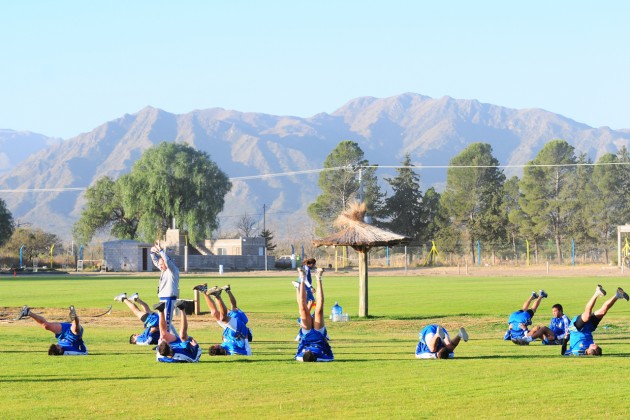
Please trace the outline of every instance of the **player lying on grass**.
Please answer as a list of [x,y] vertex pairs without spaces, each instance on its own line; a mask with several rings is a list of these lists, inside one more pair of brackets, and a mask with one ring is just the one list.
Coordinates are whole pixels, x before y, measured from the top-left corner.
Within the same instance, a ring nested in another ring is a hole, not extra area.
[[48,322],[43,316],[33,313],[28,306],[24,306],[21,312],[16,319],[17,320],[29,317],[46,330],[52,332],[57,339],[57,343],[50,346],[48,354],[54,356],[65,355],[69,356],[80,355],[87,355],[88,351],[83,341],[83,328],[80,324],[79,318],[76,314],[74,306],[70,306],[69,311],[70,323]]
[[185,310],[185,301],[179,300],[175,302],[175,307],[179,308],[181,316],[180,333],[179,337],[169,331],[165,316],[166,302],[160,302],[153,307],[159,314],[160,343],[157,347],[157,361],[170,363],[179,362],[198,362],[202,352],[200,347],[193,337],[188,336],[187,330],[188,326]]
[[129,341],[130,344],[145,345],[157,345],[160,336],[159,325],[159,316],[157,312],[152,312],[147,304],[139,298],[138,293],[134,293],[131,297],[127,297],[126,293],[123,293],[114,297],[114,300],[125,303],[134,315],[144,323],[144,331],[140,334],[131,334]]
[[457,335],[451,341],[449,334],[442,326],[435,324],[429,324],[420,331],[419,338],[419,342],[416,348],[416,358],[423,359],[447,359],[454,358],[454,350],[462,340],[467,342],[469,337],[465,329],[461,327]]
[[[238,308],[236,299],[231,291],[230,284],[220,288],[215,286],[210,289],[207,288],[207,284],[201,284],[192,288],[202,293],[209,308],[212,316],[219,326],[223,327],[223,340],[221,344],[217,344],[209,347],[209,353],[211,356],[220,355],[238,355],[251,356],[252,352],[249,343],[252,339],[251,330],[247,327],[248,319],[245,313]],[[221,296],[223,290],[228,294],[231,305],[231,309],[229,312]]]
[[303,269],[299,267],[298,272],[300,279],[300,286],[297,291],[297,302],[301,320],[300,339],[294,360],[306,362],[328,362],[334,360],[334,355],[326,337],[326,333],[325,320],[323,311],[324,299],[324,293],[322,283],[323,268],[317,269],[316,277],[317,281],[316,297],[315,316],[311,316],[307,303],[307,297],[305,281],[305,273]]
[[588,301],[582,314],[574,317],[571,321],[568,340],[565,338],[562,347],[561,354],[578,356],[587,355],[602,356],[602,349],[594,342],[592,334],[608,311],[613,306],[617,300],[622,299],[629,300],[629,296],[622,288],[618,288],[615,295],[603,303],[602,307],[593,313],[594,306],[598,298],[606,295],[606,292],[601,285],[598,285],[593,296]]
[[[530,334],[530,332],[528,328],[535,313],[540,304],[542,299],[548,296],[544,290],[540,290],[538,294],[533,291],[523,304],[523,308],[511,314],[508,321],[508,330],[504,336],[504,340],[510,340],[516,344],[530,344],[526,339]],[[532,305],[530,309],[530,304]]]
[[569,333],[570,320],[566,314],[564,314],[562,305],[558,303],[552,306],[552,312],[553,316],[550,321],[549,328],[554,334],[555,338],[554,340],[545,339],[541,340],[543,345],[561,345],[565,337],[567,337]]
[[176,333],[172,324],[172,318],[175,302],[179,296],[179,269],[173,260],[166,254],[166,250],[162,247],[159,241],[155,241],[155,243],[151,250],[150,256],[153,263],[161,272],[158,287],[158,298],[165,303],[165,315],[167,324],[172,333]]

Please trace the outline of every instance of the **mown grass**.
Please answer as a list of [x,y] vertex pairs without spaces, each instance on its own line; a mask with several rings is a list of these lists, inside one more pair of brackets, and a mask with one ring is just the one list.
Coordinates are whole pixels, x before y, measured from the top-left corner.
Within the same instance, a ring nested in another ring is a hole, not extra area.
[[[327,313],[337,300],[351,316],[351,322],[328,324],[336,359],[333,363],[300,364],[292,360],[297,345],[293,340],[297,331],[295,295],[288,276],[264,278],[223,278],[183,277],[181,281],[182,297],[192,297],[191,286],[200,282],[231,284],[242,308],[247,312],[254,333],[253,358],[211,358],[204,349],[220,339],[220,329],[208,319],[208,315],[191,316],[191,334],[201,343],[205,353],[198,364],[158,364],[149,348],[128,345],[128,335],[141,329],[122,304],[111,301],[120,291],[137,292],[146,298],[155,296],[156,277],[36,277],[0,278],[0,305],[5,319],[25,303],[42,311],[76,305],[80,314],[95,314],[114,303],[114,313],[104,318],[83,317],[90,356],[49,358],[45,351],[54,338],[29,320],[0,322],[3,347],[0,353],[2,402],[0,412],[2,418],[132,417],[137,418],[201,418],[215,416],[243,418],[294,418],[301,415],[322,418],[487,418],[559,416],[566,418],[601,417],[627,418],[627,410],[623,402],[630,389],[628,374],[630,303],[619,301],[594,333],[605,354],[600,358],[563,358],[556,347],[533,344],[525,348],[502,341],[508,314],[519,308],[531,290],[546,289],[549,294],[533,321],[548,324],[552,304],[561,302],[570,316],[579,313],[599,281],[612,292],[618,285],[630,289],[625,278],[613,278],[387,277],[370,277],[370,319],[357,320],[358,286],[357,278],[326,276],[325,283]],[[472,339],[461,344],[452,361],[424,361],[413,358],[418,332],[426,323],[439,322],[451,329],[466,325]]]

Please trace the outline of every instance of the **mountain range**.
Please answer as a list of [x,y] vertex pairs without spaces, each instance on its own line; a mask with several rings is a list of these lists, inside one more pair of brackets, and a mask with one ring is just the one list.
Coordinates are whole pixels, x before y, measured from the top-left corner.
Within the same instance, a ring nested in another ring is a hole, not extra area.
[[[440,191],[446,178],[446,170],[435,167],[447,166],[450,159],[473,142],[489,143],[508,176],[522,174],[521,166],[533,158],[547,141],[561,138],[575,147],[577,153],[585,153],[594,160],[606,152],[615,152],[630,142],[630,130],[613,130],[607,127],[595,128],[541,109],[512,109],[477,101],[444,97],[436,99],[411,92],[386,98],[360,97],[350,101],[332,113],[321,113],[308,118],[241,112],[216,108],[197,110],[178,115],[150,107],[105,123],[88,132],[64,140],[34,133],[0,130],[0,195],[17,221],[42,228],[69,241],[72,227],[85,204],[83,190],[102,176],[117,177],[126,173],[145,150],[163,141],[183,142],[207,153],[232,180],[233,186],[220,219],[222,232],[234,231],[235,222],[245,213],[262,220],[264,203],[266,225],[278,238],[297,239],[309,228],[305,209],[319,194],[316,170],[322,168],[326,157],[342,139],[358,142],[370,163],[386,166],[398,166],[407,152],[415,165],[429,167],[419,169],[423,191],[433,185]],[[396,175],[392,167],[377,170],[379,178]],[[285,175],[264,177],[258,175],[280,173]],[[303,175],[295,171],[314,171]]]

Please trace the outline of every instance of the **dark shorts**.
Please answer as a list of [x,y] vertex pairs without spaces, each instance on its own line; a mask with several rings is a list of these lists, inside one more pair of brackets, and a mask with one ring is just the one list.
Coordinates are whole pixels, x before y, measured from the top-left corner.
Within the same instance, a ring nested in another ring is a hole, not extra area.
[[602,319],[598,317],[591,313],[591,314],[588,321],[584,322],[581,317],[578,317],[578,318],[574,323],[575,328],[579,331],[581,331],[585,325],[590,324],[593,326],[593,331],[596,329],[601,320]]

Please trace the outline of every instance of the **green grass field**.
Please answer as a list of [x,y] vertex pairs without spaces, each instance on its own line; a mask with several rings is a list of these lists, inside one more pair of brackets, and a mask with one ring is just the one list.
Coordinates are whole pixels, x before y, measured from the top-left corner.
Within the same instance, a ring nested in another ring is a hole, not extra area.
[[[205,353],[198,364],[158,364],[150,348],[128,345],[128,336],[143,329],[123,304],[111,300],[120,291],[137,292],[151,303],[155,303],[157,275],[149,277],[0,277],[0,336],[4,338],[0,356],[1,418],[187,418],[228,417],[237,418],[293,418],[300,415],[318,418],[414,418],[597,417],[628,418],[625,399],[630,390],[628,369],[630,365],[630,303],[618,300],[594,335],[604,351],[604,357],[560,357],[558,346],[517,346],[502,340],[508,315],[519,308],[532,290],[545,289],[551,296],[542,302],[533,323],[548,324],[553,303],[562,303],[569,317],[581,312],[598,282],[611,292],[619,286],[630,289],[626,278],[402,277],[370,277],[369,319],[358,320],[358,278],[325,276],[326,314],[337,300],[351,316],[350,323],[327,323],[336,362],[304,364],[292,360],[296,348],[297,312],[291,274],[283,277],[256,278],[183,276],[180,283],[183,298],[192,298],[192,286],[201,282],[231,284],[240,306],[248,314],[254,335],[253,357],[209,357],[206,347],[220,341],[221,329],[206,314],[190,316],[190,333],[201,343]],[[30,320],[10,321],[24,303],[42,312],[57,308],[50,320],[62,320],[65,308],[74,303],[86,329],[84,337],[90,353],[87,357],[49,357],[46,352],[54,337]],[[466,325],[471,339],[457,348],[455,360],[418,360],[413,357],[419,330],[428,323],[440,323],[450,330]],[[113,303],[114,313],[98,319],[88,316],[102,311]]]

